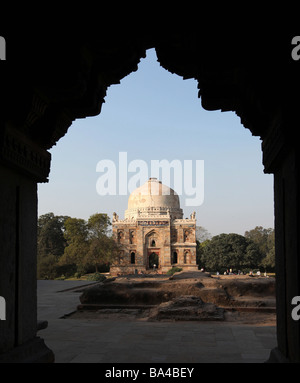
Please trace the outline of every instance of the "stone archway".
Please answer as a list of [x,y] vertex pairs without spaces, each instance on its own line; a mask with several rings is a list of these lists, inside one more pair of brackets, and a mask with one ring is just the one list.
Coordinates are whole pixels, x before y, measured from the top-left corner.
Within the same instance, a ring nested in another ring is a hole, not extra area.
[[154,268],[156,269],[160,267],[159,256],[159,250],[154,250],[156,251],[149,251],[148,260],[148,265],[149,269],[153,269]]
[[199,30],[198,26],[181,31],[170,27],[167,32],[159,25],[144,29],[139,25],[135,32],[124,30],[116,37],[108,35],[106,30],[84,36],[65,36],[61,33],[57,39],[52,34],[50,39],[38,33],[36,38],[27,36],[24,29],[18,40],[7,38],[7,59],[0,73],[1,86],[0,145],[1,210],[0,237],[1,250],[0,263],[0,294],[4,297],[8,308],[6,321],[0,321],[0,360],[51,360],[53,355],[36,335],[36,272],[37,183],[48,181],[51,157],[47,150],[66,134],[73,120],[99,114],[108,87],[119,82],[125,76],[135,70],[140,59],[151,46],[156,49],[158,60],[164,68],[185,78],[196,78],[202,105],[207,110],[234,111],[241,119],[242,124],[262,140],[263,161],[265,172],[274,174],[276,250],[277,316],[278,347],[272,353],[272,360],[300,362],[300,323],[291,317],[291,302],[293,297],[300,296],[300,266],[298,250],[300,246],[299,197],[299,171],[300,165],[297,132],[293,127],[298,126],[299,84],[300,86],[299,64],[291,58],[291,36],[280,36],[275,32],[248,37],[239,30],[242,42],[238,38],[237,34],[226,36],[226,30],[218,31],[213,35]]

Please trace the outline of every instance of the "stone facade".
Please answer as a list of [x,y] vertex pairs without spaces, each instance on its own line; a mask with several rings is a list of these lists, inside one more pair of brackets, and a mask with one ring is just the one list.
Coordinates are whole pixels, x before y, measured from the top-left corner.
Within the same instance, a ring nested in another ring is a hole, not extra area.
[[154,263],[158,271],[163,273],[168,271],[173,266],[178,266],[185,270],[197,270],[196,259],[196,225],[195,212],[191,215],[190,219],[183,219],[183,213],[180,207],[178,195],[171,189],[164,185],[155,178],[150,178],[144,185],[137,189],[130,195],[124,221],[119,219],[115,212],[113,218],[113,233],[116,240],[120,245],[121,248],[119,261],[111,266],[111,273],[114,274],[138,273],[153,270]]

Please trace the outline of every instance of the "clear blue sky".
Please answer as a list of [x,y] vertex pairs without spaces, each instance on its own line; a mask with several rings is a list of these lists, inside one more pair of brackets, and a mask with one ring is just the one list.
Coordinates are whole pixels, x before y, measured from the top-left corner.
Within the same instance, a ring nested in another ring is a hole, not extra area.
[[[191,212],[196,211],[197,225],[205,227],[212,235],[232,232],[242,234],[256,226],[273,227],[274,222],[273,203],[273,176],[264,174],[262,163],[261,141],[241,125],[240,118],[231,112],[205,111],[198,96],[197,82],[193,80],[186,80],[163,69],[159,64],[154,50],[148,50],[146,58],[141,60],[138,71],[124,78],[119,85],[114,85],[109,88],[99,116],[76,120],[69,129],[68,133],[50,151],[52,155],[52,164],[48,184],[39,184],[38,193],[38,215],[52,212],[57,215],[66,215],[86,219],[95,212],[106,213],[111,217],[114,210],[123,219],[129,195],[101,196],[97,193],[96,184],[101,174],[96,172],[97,162],[104,160],[112,160],[118,166],[119,152],[127,152],[128,163],[135,160],[143,160],[151,169],[151,160],[180,160],[183,166],[185,160],[204,160],[204,200],[201,206],[185,206],[185,195],[180,196],[185,218],[189,216]],[[136,173],[128,173],[129,179]]]

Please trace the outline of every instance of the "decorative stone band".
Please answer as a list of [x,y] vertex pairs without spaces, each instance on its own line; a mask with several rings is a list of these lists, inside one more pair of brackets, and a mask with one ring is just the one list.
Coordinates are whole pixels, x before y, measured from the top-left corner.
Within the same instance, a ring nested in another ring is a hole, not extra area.
[[[158,216],[156,217],[151,217],[151,219],[143,220],[131,219],[118,220],[113,222],[113,226],[117,228],[118,226],[127,225],[137,226],[135,225],[145,226],[139,223],[142,222],[148,222],[150,221],[155,222],[159,221],[160,222],[165,222],[165,224],[176,225],[182,225],[182,224],[189,227],[194,227],[196,220],[194,219],[176,219],[168,221],[160,221],[158,220],[165,217]],[[154,219],[156,218],[157,220]],[[145,225],[148,226],[150,225]]]
[[196,219],[190,219],[186,218],[184,219],[174,219],[172,222],[172,224],[189,224],[194,225],[196,221]]
[[6,127],[0,132],[0,162],[4,163],[5,165],[15,169],[20,172],[29,176],[38,182],[48,182],[48,178],[50,170],[51,154],[46,150],[41,148],[36,144],[32,142],[20,132],[12,128]]
[[139,226],[167,226],[171,223],[169,221],[153,220],[139,220],[137,222]]
[[151,218],[154,217],[163,217],[163,216],[167,217],[182,218],[183,214],[183,212],[181,208],[167,207],[154,207],[150,206],[152,207],[140,207],[131,209],[127,209],[125,212],[125,219],[133,219],[141,217],[146,218],[151,216]]

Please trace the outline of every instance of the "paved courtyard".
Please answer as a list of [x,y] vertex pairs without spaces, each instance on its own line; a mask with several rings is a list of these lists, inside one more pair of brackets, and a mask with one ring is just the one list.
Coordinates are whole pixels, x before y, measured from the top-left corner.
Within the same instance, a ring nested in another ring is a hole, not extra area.
[[219,363],[263,363],[268,359],[271,349],[276,347],[276,326],[269,326],[244,325],[225,322],[149,322],[140,320],[100,319],[74,319],[67,316],[63,319],[62,317],[76,310],[81,292],[75,292],[72,288],[86,284],[88,282],[78,281],[38,281],[38,320],[48,320],[48,328],[39,331],[38,335],[45,340],[48,347],[54,352],[56,363]]

